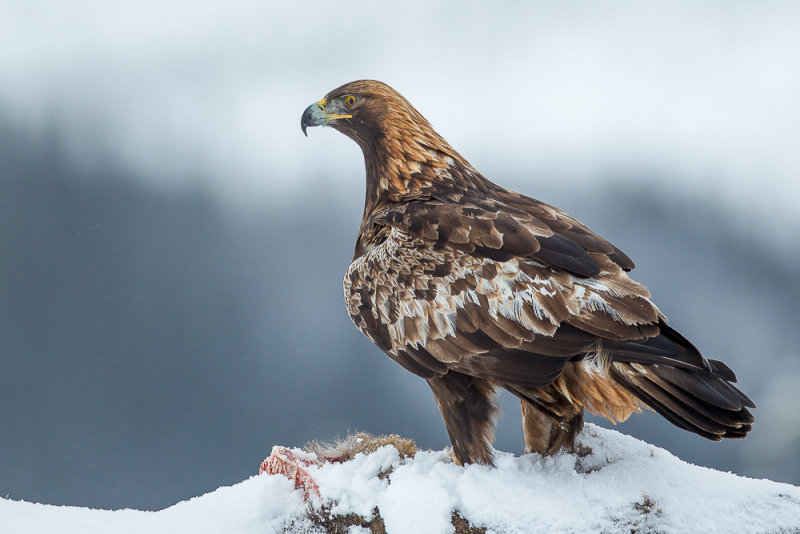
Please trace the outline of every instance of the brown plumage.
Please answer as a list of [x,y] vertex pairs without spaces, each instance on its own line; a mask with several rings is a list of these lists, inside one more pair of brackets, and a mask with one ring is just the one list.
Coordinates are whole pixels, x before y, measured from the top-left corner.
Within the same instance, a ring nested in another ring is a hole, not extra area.
[[301,128],[326,124],[355,140],[363,151],[366,167],[366,204],[353,258],[344,280],[345,301],[353,323],[395,362],[428,381],[441,412],[458,462],[490,464],[496,409],[494,391],[501,386],[521,399],[526,450],[546,455],[571,446],[582,425],[584,408],[618,422],[647,407],[656,411],[678,426],[712,440],[744,437],[751,428],[753,403],[733,385],[736,375],[722,362],[705,359],[691,343],[667,325],[666,319],[650,299],[649,291],[626,274],[635,266],[623,252],[559,209],[491,183],[435,132],[421,114],[397,92],[381,82],[364,80],[342,85],[304,111]]

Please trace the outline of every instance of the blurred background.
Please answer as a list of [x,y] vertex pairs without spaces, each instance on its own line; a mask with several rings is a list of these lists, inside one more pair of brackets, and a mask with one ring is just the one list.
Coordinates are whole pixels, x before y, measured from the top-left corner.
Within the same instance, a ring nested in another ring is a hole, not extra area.
[[[311,439],[330,439],[354,429],[412,437],[423,447],[441,449],[450,443],[427,385],[389,360],[356,331],[345,312],[341,286],[363,210],[364,169],[359,147],[334,130],[314,129],[304,138],[298,124],[304,108],[338,85],[357,78],[379,78],[401,91],[466,158],[495,182],[559,206],[620,247],[638,263],[634,278],[646,284],[671,322],[708,356],[728,362],[757,406],[757,425],[746,441],[712,443],[677,429],[656,415],[635,416],[617,429],[668,449],[685,460],[750,476],[800,483],[800,400],[800,329],[797,324],[800,201],[800,4],[792,2],[410,2],[401,7],[369,2],[18,1],[0,1],[0,496],[46,503],[158,509],[253,475],[274,444],[298,446]],[[517,401],[505,394],[496,448],[520,453],[523,447]]]

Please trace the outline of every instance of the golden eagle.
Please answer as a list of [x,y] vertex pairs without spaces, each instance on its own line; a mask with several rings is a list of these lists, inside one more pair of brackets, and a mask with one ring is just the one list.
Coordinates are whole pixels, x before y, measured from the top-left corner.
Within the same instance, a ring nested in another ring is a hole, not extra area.
[[745,437],[752,425],[752,401],[732,384],[737,378],[723,362],[704,358],[689,341],[669,326],[645,287],[627,276],[634,264],[623,252],[566,213],[543,202],[506,189],[486,179],[434,131],[426,119],[400,94],[380,81],[362,80],[343,85],[306,109],[300,122],[304,133],[309,126],[328,125],[356,141],[363,151],[366,167],[366,200],[354,257],[344,279],[344,294],[350,317],[359,330],[399,365],[427,380],[442,414],[457,463],[492,463],[496,388],[503,387],[521,399],[525,451],[547,455],[571,446],[583,423],[583,408],[617,422],[644,408],[653,409],[677,426],[712,440]]

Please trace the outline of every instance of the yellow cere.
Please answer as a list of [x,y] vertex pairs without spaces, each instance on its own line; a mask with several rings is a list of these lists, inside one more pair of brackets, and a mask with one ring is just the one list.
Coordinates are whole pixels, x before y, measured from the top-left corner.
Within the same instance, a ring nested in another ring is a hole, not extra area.
[[326,119],[326,124],[331,120],[337,119],[352,118],[352,115],[344,114],[332,113],[325,111],[325,107],[327,103],[327,98],[323,98],[315,104],[324,112]]

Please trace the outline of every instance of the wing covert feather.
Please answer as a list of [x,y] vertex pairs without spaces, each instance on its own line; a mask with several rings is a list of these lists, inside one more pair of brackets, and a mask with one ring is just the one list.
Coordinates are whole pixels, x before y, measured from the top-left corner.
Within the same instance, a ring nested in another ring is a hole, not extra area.
[[[425,222],[408,219],[403,229],[393,226],[385,242],[371,248],[353,262],[345,279],[345,293],[350,314],[356,326],[393,358],[409,370],[427,378],[455,370],[483,378],[496,379],[527,387],[535,387],[550,382],[570,359],[592,352],[598,331],[611,339],[642,339],[659,331],[651,324],[658,321],[659,312],[649,300],[647,290],[627,277],[617,264],[598,252],[587,256],[598,265],[598,277],[592,278],[580,277],[532,259],[513,257],[503,262],[475,255],[462,247],[439,242],[438,218]],[[402,213],[387,213],[385,221],[402,221]],[[429,236],[425,238],[403,230],[410,227]]]

